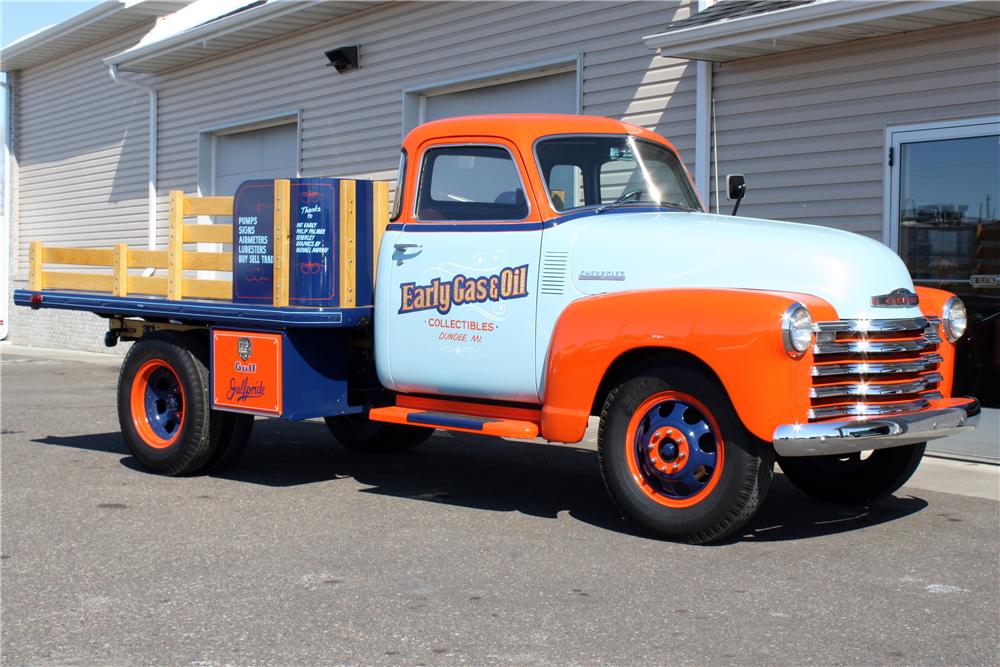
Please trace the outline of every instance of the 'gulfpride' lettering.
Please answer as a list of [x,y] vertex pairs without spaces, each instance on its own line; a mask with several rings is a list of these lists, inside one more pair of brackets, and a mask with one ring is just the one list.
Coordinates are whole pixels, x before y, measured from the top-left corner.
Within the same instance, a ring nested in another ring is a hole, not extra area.
[[241,401],[263,397],[267,391],[264,382],[260,381],[255,384],[251,384],[249,377],[243,377],[241,383],[234,377],[230,379],[230,386],[226,398],[230,401],[234,400]]
[[503,268],[499,273],[487,276],[469,277],[459,274],[447,282],[435,277],[428,285],[417,285],[413,283],[401,283],[401,306],[398,313],[406,313],[434,309],[443,315],[448,313],[452,307],[467,304],[514,299],[527,296],[528,264],[512,268]]

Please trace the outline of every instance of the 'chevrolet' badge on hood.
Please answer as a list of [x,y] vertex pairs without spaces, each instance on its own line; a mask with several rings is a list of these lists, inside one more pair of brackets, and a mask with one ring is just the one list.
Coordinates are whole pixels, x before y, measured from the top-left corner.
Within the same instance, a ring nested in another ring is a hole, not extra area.
[[919,302],[919,298],[917,294],[904,288],[899,288],[887,294],[874,296],[871,297],[871,305],[874,307],[901,307],[916,306]]

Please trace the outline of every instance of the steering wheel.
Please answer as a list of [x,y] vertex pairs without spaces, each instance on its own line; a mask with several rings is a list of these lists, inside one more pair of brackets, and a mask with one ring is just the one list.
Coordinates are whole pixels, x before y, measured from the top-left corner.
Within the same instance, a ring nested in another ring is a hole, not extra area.
[[616,199],[614,203],[619,203],[624,202],[628,200],[633,197],[636,197],[636,201],[640,201],[638,196],[648,192],[645,187],[640,187],[628,191],[624,193]]

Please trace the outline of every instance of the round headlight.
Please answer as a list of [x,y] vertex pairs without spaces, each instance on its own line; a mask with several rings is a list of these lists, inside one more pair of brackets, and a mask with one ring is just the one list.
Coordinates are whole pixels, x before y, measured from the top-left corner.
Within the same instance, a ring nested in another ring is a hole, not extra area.
[[809,348],[813,340],[813,321],[809,310],[799,303],[795,303],[786,310],[782,322],[782,342],[787,353],[794,358],[801,358]]
[[942,315],[942,323],[945,334],[950,342],[955,342],[966,332],[968,320],[966,308],[962,300],[957,297],[951,297],[945,304]]

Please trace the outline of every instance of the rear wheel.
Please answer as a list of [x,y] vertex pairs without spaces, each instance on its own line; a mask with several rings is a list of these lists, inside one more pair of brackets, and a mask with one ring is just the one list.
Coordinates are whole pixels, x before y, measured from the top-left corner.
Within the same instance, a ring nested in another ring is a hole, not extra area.
[[214,443],[219,437],[219,424],[213,428],[208,396],[208,371],[201,359],[188,348],[179,337],[159,336],[141,340],[134,344],[123,361],[118,384],[118,411],[122,433],[131,452],[146,468],[167,475],[189,474],[203,467],[211,459]]
[[435,429],[372,421],[363,414],[326,417],[325,421],[330,431],[341,444],[353,450],[371,452],[389,452],[402,450],[414,447],[426,441],[433,433]]
[[860,452],[842,455],[807,457],[778,457],[778,464],[788,480],[804,493],[822,501],[849,504],[861,504],[891,494],[902,486],[914,473],[924,454],[926,443],[910,445],[871,451],[867,457]]
[[698,544],[719,539],[737,530],[753,515],[765,496],[773,474],[773,451],[768,444],[753,437],[741,423],[723,389],[697,369],[682,365],[664,365],[635,371],[630,378],[611,391],[603,407],[599,432],[599,450],[602,472],[611,497],[627,517],[656,536]]
[[221,419],[219,439],[209,460],[205,466],[204,472],[212,472],[224,469],[236,462],[245,450],[251,436],[254,424],[254,417],[249,415],[217,411],[212,410],[212,420]]

